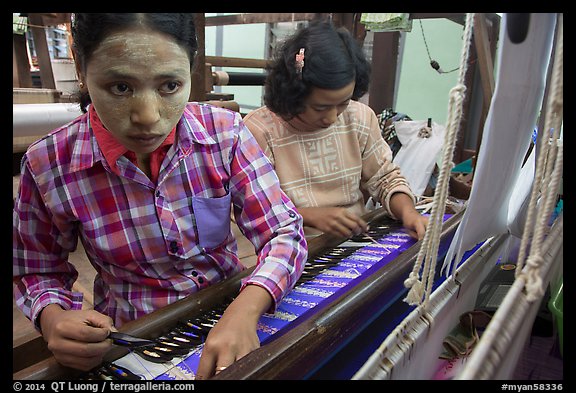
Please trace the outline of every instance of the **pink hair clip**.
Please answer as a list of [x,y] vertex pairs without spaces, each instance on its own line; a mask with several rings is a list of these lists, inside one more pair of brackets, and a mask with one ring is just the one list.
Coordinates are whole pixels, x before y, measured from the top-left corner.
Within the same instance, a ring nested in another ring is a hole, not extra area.
[[296,72],[301,78],[303,68],[304,66],[304,54],[305,48],[300,48],[299,53],[296,54],[295,59]]

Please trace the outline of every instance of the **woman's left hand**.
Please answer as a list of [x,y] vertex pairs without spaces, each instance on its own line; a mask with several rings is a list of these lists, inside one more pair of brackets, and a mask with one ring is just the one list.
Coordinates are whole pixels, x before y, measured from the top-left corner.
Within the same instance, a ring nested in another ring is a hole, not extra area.
[[390,209],[393,214],[402,221],[403,225],[409,234],[414,238],[421,240],[425,237],[424,236],[428,222],[428,217],[420,214],[415,208],[412,198],[406,194],[399,192],[393,194],[390,200]]
[[404,215],[402,222],[405,229],[410,236],[419,240],[423,239],[425,234],[428,222],[428,217],[421,215],[418,211],[414,210],[415,211]]

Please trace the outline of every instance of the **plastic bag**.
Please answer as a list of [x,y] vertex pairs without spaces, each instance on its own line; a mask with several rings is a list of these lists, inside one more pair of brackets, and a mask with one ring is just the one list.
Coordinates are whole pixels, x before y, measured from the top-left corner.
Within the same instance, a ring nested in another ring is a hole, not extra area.
[[398,138],[401,142],[402,146],[392,161],[401,167],[402,174],[407,180],[412,190],[415,195],[422,195],[426,187],[433,172],[438,156],[441,151],[444,140],[445,127],[431,121],[428,127],[429,122],[424,120],[413,120],[411,121],[401,121],[394,124]]

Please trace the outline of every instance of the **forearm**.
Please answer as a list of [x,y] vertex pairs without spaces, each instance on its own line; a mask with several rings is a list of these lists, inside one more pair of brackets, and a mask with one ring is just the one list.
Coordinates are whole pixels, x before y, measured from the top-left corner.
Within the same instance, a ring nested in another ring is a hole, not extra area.
[[241,292],[229,306],[226,310],[226,314],[233,314],[242,315],[247,321],[256,325],[262,314],[271,308],[274,302],[272,297],[267,290],[257,285],[250,284],[245,286]]
[[404,221],[408,214],[411,214],[416,212],[415,206],[411,197],[403,192],[397,192],[392,195],[389,205],[390,207],[390,212],[399,220]]
[[313,227],[317,228],[316,220],[318,208],[298,208],[298,212],[300,213],[303,218],[303,225]]
[[58,315],[65,311],[57,304],[50,304],[43,308],[38,317],[38,326],[44,337],[46,341],[48,341],[49,333],[54,321],[58,319]]
[[393,194],[390,200],[390,210],[396,218],[402,221],[404,227],[411,236],[420,240],[424,237],[429,218],[420,214],[415,207],[412,198],[406,194],[398,192],[398,193]]

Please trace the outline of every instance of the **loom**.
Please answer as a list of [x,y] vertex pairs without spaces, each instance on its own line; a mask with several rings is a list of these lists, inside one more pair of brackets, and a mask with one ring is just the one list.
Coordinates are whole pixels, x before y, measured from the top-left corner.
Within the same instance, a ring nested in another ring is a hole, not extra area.
[[[401,302],[402,295],[406,292],[403,282],[412,266],[420,244],[402,231],[397,222],[389,220],[381,208],[365,216],[372,228],[380,227],[387,228],[384,233],[372,233],[378,244],[362,238],[344,239],[326,235],[319,236],[309,242],[309,257],[305,274],[287,297],[292,300],[316,300],[318,304],[309,309],[283,302],[277,315],[264,315],[260,325],[268,325],[259,334],[263,346],[233,364],[214,378],[219,379],[300,379],[313,378],[315,373],[324,373],[323,366],[337,358],[355,338],[362,337],[362,331],[374,329],[373,322],[380,326],[384,320],[388,330],[395,326],[391,321],[397,321],[409,313],[411,307]],[[248,269],[239,275],[124,325],[119,331],[145,338],[158,338],[182,321],[196,318],[221,306],[237,293],[241,279],[253,270]],[[15,364],[14,379],[43,379],[84,378],[85,374],[58,364],[53,357],[19,370]],[[162,379],[184,374],[172,369],[172,365],[160,366],[164,373],[153,372],[160,367],[139,359],[136,363],[145,364],[148,371],[132,370],[149,379]],[[138,356],[121,347],[114,347],[104,361],[124,366],[135,363],[129,357]],[[452,216],[447,216],[442,235],[444,252],[447,248],[461,217],[461,212]],[[335,250],[348,250],[346,258],[328,268],[324,267],[326,256]],[[193,372],[199,358],[198,350],[192,350],[184,367]],[[306,296],[313,291],[327,293],[328,297]],[[294,318],[286,318],[281,315],[293,314]],[[372,342],[368,347],[379,344]]]

